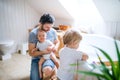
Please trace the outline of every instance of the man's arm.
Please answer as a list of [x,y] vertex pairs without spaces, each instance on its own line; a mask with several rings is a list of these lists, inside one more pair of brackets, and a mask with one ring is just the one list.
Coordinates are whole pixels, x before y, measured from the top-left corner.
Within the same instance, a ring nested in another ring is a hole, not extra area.
[[34,50],[36,47],[37,46],[33,43],[29,43],[28,47],[29,49],[29,55],[33,57],[36,57],[41,55],[51,53],[47,50],[42,51]]
[[60,64],[58,57],[59,58],[58,52],[58,48],[60,43],[58,39],[58,37],[54,42],[56,50],[55,54],[56,52],[56,58],[53,59],[56,59],[52,61],[54,61],[57,68],[59,68]]
[[54,40],[53,44],[55,45],[54,49],[55,48],[54,50],[56,51],[53,52],[57,53],[60,42],[59,41],[57,36],[56,40]]
[[53,43],[55,45],[55,49],[58,50],[58,49],[60,42],[58,38],[57,32],[58,31],[54,30],[54,35],[55,39]]

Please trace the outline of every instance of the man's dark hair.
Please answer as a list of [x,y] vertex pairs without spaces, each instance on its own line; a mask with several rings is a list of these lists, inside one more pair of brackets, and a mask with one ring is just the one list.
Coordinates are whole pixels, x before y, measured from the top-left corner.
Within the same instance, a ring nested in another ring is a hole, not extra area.
[[51,15],[47,13],[46,13],[42,15],[39,21],[41,24],[49,23],[53,24],[55,20],[55,18]]

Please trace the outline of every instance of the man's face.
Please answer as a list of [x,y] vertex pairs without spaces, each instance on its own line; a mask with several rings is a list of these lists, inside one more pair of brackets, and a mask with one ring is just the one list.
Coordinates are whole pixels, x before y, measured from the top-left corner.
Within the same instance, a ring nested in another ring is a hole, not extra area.
[[50,30],[50,28],[54,25],[50,23],[46,23],[42,25],[43,28],[46,32]]

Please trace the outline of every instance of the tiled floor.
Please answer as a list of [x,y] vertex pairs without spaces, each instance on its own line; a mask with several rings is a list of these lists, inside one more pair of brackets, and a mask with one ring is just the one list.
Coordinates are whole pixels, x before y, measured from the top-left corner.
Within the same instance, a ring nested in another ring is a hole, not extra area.
[[0,61],[0,80],[29,80],[30,68],[31,57],[28,55],[23,55],[16,53],[14,54],[13,54],[11,59],[6,60],[2,61]]

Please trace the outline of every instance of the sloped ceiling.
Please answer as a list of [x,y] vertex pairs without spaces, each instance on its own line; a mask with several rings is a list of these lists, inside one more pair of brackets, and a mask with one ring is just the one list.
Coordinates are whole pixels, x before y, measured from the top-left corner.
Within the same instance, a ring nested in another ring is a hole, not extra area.
[[42,14],[46,12],[52,14],[57,18],[66,19],[74,19],[72,17],[60,3],[59,0],[27,0],[30,5],[40,13]]
[[93,0],[94,3],[100,14],[103,16],[104,20],[109,21],[120,21],[120,0]]
[[[46,12],[48,12],[54,15],[56,18],[67,19],[73,20],[73,18],[74,20],[73,15],[69,14],[71,13],[67,11],[64,7],[59,1],[60,0],[27,0],[30,5],[40,13],[42,14]],[[86,2],[93,1],[93,2],[101,15],[102,16],[104,20],[111,21],[120,21],[120,17],[119,13],[120,15],[120,9],[119,11],[120,7],[120,0],[73,0],[79,4],[75,4],[79,7],[81,2],[86,1]],[[72,2],[71,5],[69,2],[69,0],[68,0],[68,4],[69,4],[72,6]],[[77,13],[76,11],[75,13]],[[74,5],[73,6],[74,8]],[[72,12],[72,9],[71,10]]]

